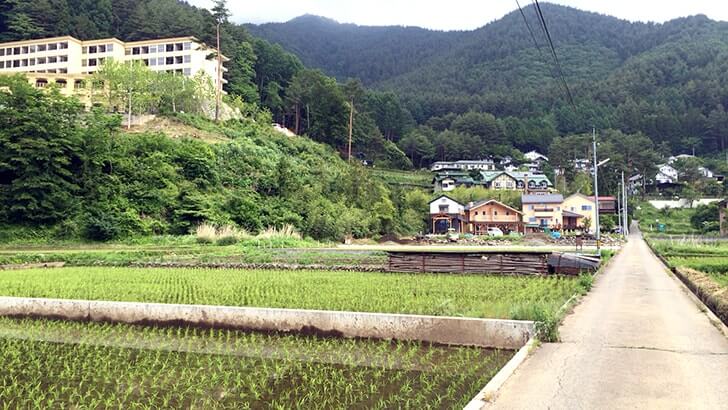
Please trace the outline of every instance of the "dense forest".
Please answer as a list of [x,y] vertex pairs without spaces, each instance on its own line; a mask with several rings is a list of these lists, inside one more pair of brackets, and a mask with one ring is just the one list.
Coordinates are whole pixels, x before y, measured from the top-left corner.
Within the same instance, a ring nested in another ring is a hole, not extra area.
[[[366,86],[396,93],[417,124],[436,130],[457,116],[473,112],[490,114],[498,120],[506,140],[521,150],[536,149],[546,151],[555,136],[589,132],[593,125],[599,129],[613,128],[628,133],[644,133],[657,144],[666,142],[671,153],[692,152],[707,154],[726,149],[728,131],[728,23],[712,21],[704,16],[684,18],[661,24],[628,22],[611,17],[545,3],[542,9],[575,101],[575,108],[570,105],[554,69],[545,37],[533,7],[524,8],[528,26],[518,10],[477,30],[464,32],[441,32],[405,27],[361,27],[306,15],[288,22],[246,27],[255,35],[270,40],[297,54],[305,65],[319,68],[340,79],[359,77]],[[528,32],[533,31],[538,47]]]

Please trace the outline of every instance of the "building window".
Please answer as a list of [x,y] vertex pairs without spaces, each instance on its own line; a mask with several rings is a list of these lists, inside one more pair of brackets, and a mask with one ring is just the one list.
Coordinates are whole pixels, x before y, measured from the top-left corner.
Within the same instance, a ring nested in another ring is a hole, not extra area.
[[97,60],[95,59],[89,59],[88,62],[88,66],[93,67],[93,66],[97,66]]
[[82,65],[82,67],[87,67],[88,63],[89,62],[85,59],[82,59],[81,63]]
[[165,47],[166,52],[173,52],[174,50],[174,44],[167,44]]
[[191,68],[184,68],[183,70],[183,74],[186,76],[191,76]]
[[149,48],[148,46],[145,46],[141,47],[141,54],[149,54]]
[[35,86],[38,88],[44,88],[48,85],[48,81],[45,79],[37,79],[35,83]]
[[157,58],[153,58],[149,60],[148,61],[148,65],[151,66],[156,66],[157,64]]
[[174,63],[174,57],[167,57],[166,60],[166,65],[173,65]]
[[47,60],[46,61],[46,57],[41,57],[37,59],[37,63],[40,65],[41,64],[45,64]]
[[439,208],[440,213],[449,213],[449,205],[440,205]]
[[68,62],[68,56],[66,55],[61,55],[63,56],[59,56],[59,61],[62,62]]
[[184,50],[191,50],[192,43],[190,42],[185,42],[184,45]]
[[59,44],[59,48],[63,50],[64,49],[68,49],[68,42],[62,42],[60,43]]
[[593,208],[589,205],[582,205],[582,211],[591,211],[592,209]]
[[133,48],[132,49],[132,55],[137,55],[141,54],[141,48],[139,47],[135,47]]
[[178,51],[183,51],[184,49],[183,43],[176,43],[175,46],[175,50]]
[[22,49],[22,53],[24,54],[28,54],[29,52],[29,47],[27,46],[23,46]]
[[0,61],[0,69],[4,69],[5,67],[5,63],[4,61]]
[[48,50],[50,51],[54,51],[58,49],[58,44],[56,43],[50,43],[52,44],[48,44]]
[[16,68],[20,67],[20,60],[14,60],[13,63],[13,67]]
[[25,59],[21,60],[21,67],[27,67],[28,65],[28,59]]
[[83,46],[82,49],[82,54],[87,54],[88,52],[88,48],[87,46]]
[[43,52],[47,50],[47,46],[45,45],[38,45],[37,48],[38,52]]
[[108,50],[106,50],[106,45],[99,45],[98,48],[98,52],[100,53],[104,53]]
[[53,64],[58,62],[58,58],[54,56],[50,56],[52,57],[48,57],[48,62],[49,64]]
[[535,223],[537,220],[537,218],[535,217],[530,217],[529,220],[530,223]]
[[0,57],[5,55],[5,50],[4,48],[0,48]]
[[183,58],[182,56],[178,56],[176,57],[175,58],[175,64],[183,64],[184,59]]
[[54,82],[61,88],[66,88],[67,86],[67,81],[64,79],[58,79]]
[[152,54],[157,52],[157,46],[155,45],[151,45],[153,46],[149,46],[149,53]]
[[187,64],[191,63],[191,55],[186,55],[182,58],[184,59],[184,63]]
[[534,206],[532,205],[530,205],[529,209],[532,210],[534,210]]
[[145,66],[149,66],[150,64],[150,63],[149,59],[143,59],[141,60],[142,62]]
[[126,50],[125,48],[125,55],[127,56],[131,55],[131,49],[127,48]]
[[158,59],[158,63],[156,64],[160,65],[164,65],[165,63],[165,58],[163,57],[159,57]]
[[85,84],[84,80],[75,80],[74,85],[74,89],[78,90],[79,89],[83,89],[85,88]]
[[99,58],[98,60],[98,64],[101,65],[105,62],[105,58]]
[[113,44],[107,44],[106,47],[106,51],[109,52],[113,52],[114,48]]

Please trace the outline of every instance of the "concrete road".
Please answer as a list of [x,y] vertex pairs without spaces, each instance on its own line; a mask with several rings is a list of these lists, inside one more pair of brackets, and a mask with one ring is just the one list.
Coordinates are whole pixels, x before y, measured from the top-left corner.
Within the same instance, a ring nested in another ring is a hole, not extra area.
[[502,409],[728,409],[728,340],[689,297],[649,249],[638,233],[634,233],[628,244],[596,282],[592,291],[565,321],[560,330],[563,343],[546,344],[525,361],[506,383],[490,407]]

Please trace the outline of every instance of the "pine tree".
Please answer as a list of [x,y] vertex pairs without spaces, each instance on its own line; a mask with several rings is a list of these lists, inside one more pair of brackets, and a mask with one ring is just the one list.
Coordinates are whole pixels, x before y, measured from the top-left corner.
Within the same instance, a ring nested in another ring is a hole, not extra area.
[[217,23],[222,24],[226,24],[229,22],[228,20],[231,15],[230,11],[227,7],[227,0],[215,0],[214,5],[211,11]]

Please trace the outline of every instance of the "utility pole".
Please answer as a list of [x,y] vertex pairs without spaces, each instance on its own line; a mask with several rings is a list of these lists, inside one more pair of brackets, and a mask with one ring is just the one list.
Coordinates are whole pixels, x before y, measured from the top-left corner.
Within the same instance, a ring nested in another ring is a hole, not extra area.
[[600,248],[600,244],[601,234],[600,230],[599,209],[599,201],[598,178],[598,170],[597,153],[596,130],[597,129],[593,128],[593,150],[594,172],[594,190],[596,209],[595,216],[596,214],[596,229],[595,234],[597,250],[601,249]]
[[617,200],[617,210],[618,222],[619,230],[620,234],[624,234],[624,231],[622,213],[623,209],[622,208],[622,185],[618,185]]
[[220,24],[219,20],[216,27],[217,33],[217,79],[216,96],[215,117],[215,121],[219,123],[220,115],[221,98],[222,84],[222,56],[220,46]]
[[627,202],[627,193],[624,176],[624,171],[622,171],[621,180],[622,178],[622,211],[623,225],[624,229],[623,230],[625,239],[629,233],[628,223]]
[[351,162],[352,156],[352,142],[353,128],[354,106],[354,101],[353,98],[350,102],[350,110],[348,136],[348,161]]

